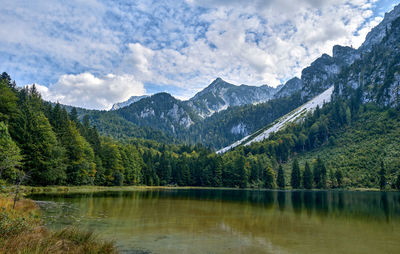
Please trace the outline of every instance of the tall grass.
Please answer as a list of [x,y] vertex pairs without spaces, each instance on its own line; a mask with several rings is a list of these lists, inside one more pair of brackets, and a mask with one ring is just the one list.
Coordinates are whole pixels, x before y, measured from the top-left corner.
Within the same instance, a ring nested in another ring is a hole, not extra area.
[[0,253],[42,254],[42,253],[57,254],[65,253],[90,254],[111,254],[118,253],[113,242],[107,241],[100,241],[96,235],[91,232],[85,232],[73,227],[63,229],[59,231],[48,231],[43,225],[39,215],[37,206],[33,201],[26,199],[21,200],[17,202],[16,209],[12,209],[12,199],[4,197],[0,197],[0,204],[1,208],[0,215]]

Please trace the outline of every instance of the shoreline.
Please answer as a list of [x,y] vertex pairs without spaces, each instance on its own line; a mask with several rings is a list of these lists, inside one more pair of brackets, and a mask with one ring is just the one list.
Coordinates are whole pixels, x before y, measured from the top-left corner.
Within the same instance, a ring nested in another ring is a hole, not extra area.
[[[21,197],[37,194],[64,194],[69,193],[71,194],[103,192],[134,191],[157,190],[191,190],[189,189],[198,190],[230,190],[265,191],[287,192],[296,191],[334,191],[343,191],[366,192],[395,192],[398,190],[389,190],[381,191],[377,188],[355,188],[333,189],[263,189],[245,188],[223,187],[212,187],[190,186],[94,186],[91,185],[87,186],[47,186],[43,187],[33,186],[20,186],[20,193]],[[9,195],[15,191],[16,187],[14,186],[2,186],[0,190],[0,195]]]

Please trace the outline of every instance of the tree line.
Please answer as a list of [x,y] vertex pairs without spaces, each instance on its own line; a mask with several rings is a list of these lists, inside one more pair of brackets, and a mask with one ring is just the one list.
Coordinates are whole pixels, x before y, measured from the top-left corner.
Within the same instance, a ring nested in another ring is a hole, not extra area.
[[[36,185],[101,185],[108,186],[131,185],[146,185],[150,186],[167,185],[254,188],[284,188],[290,185],[294,189],[329,188],[343,187],[343,172],[326,167],[320,158],[305,164],[303,171],[294,155],[299,151],[310,149],[329,141],[329,133],[331,128],[325,115],[326,109],[317,109],[313,115],[307,117],[302,125],[292,125],[287,131],[277,133],[271,138],[259,144],[240,148],[219,156],[212,150],[201,145],[169,144],[136,138],[117,140],[99,134],[96,126],[91,123],[88,116],[79,118],[75,107],[67,111],[64,106],[43,101],[35,86],[18,88],[7,74],[2,73],[0,80],[0,181],[13,183],[23,176],[27,181],[23,184]],[[339,118],[348,121],[348,110],[343,105],[337,109],[334,103],[332,110],[336,110]],[[282,167],[283,164],[292,161],[292,169],[290,175],[290,184]],[[285,139],[288,133],[299,138]],[[397,184],[400,189],[400,176]]]

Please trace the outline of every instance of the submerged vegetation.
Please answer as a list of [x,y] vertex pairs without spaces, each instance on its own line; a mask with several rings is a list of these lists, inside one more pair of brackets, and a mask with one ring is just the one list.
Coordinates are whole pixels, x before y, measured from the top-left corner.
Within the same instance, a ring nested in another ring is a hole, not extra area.
[[13,207],[13,200],[4,196],[0,196],[0,203],[1,208],[0,215],[0,253],[72,253],[96,253],[109,254],[118,253],[113,242],[106,242],[99,240],[97,236],[91,232],[85,232],[76,228],[70,227],[57,231],[50,231],[44,227],[40,218],[38,208],[32,200],[24,199],[17,202],[14,210]]

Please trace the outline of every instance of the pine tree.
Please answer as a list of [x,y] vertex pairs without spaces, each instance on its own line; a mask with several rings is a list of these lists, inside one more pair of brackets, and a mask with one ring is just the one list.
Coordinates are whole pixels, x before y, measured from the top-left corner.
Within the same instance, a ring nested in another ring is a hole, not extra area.
[[383,190],[385,189],[386,185],[386,171],[383,160],[381,160],[381,167],[379,173],[379,181],[380,189]]
[[102,156],[102,161],[104,170],[104,174],[105,184],[108,185],[117,185],[121,183],[121,177],[122,177],[124,173],[124,169],[121,155],[120,150],[118,145],[110,141],[106,141],[103,145]]
[[76,123],[79,123],[77,109],[74,107],[73,107],[70,112],[69,115],[70,120]]
[[275,174],[272,168],[271,167],[267,167],[264,172],[264,187],[268,189],[272,189],[275,188]]
[[9,133],[8,134],[8,130],[7,125],[0,121],[0,179],[8,179],[12,181],[15,180],[17,168],[21,165],[22,157],[20,154],[20,149],[12,139]]
[[246,188],[248,183],[248,173],[244,156],[239,154],[235,161],[233,167],[233,175],[234,177],[233,182],[234,186],[237,186],[241,188]]
[[313,176],[314,186],[318,188],[319,188],[321,179],[321,173],[319,165],[320,164],[319,161],[319,157],[317,161],[314,161],[313,170]]
[[303,185],[305,189],[312,189],[313,185],[313,175],[310,167],[308,162],[306,162],[305,165],[305,169],[303,175]]
[[161,156],[157,172],[160,179],[160,183],[164,186],[167,185],[171,183],[172,169],[169,156],[168,157],[165,151]]
[[[217,156],[215,159],[214,177],[214,185],[215,187],[219,187],[222,186],[222,180],[223,164],[222,160],[220,156]],[[189,169],[188,172],[190,173]]]
[[21,127],[18,131],[20,137],[19,142],[24,158],[24,170],[30,174],[30,184],[39,185],[52,185],[65,183],[66,176],[65,171],[65,151],[58,142],[52,127],[49,122],[49,121],[42,111],[43,107],[42,100],[34,85],[30,88],[22,89],[20,98],[22,118]]
[[299,189],[300,187],[301,176],[299,164],[297,158],[295,158],[292,165],[291,181],[291,185],[293,189]]
[[285,181],[283,169],[281,164],[280,164],[278,169],[277,184],[280,189],[284,189],[285,187]]
[[343,171],[341,169],[337,169],[335,173],[335,177],[337,182],[337,186],[340,188],[342,187],[343,181]]
[[0,79],[0,121],[8,122],[9,119],[14,118],[15,118],[17,113],[18,113],[17,103],[18,99],[16,95],[13,91],[8,85],[8,82],[4,79]]
[[400,172],[397,177],[397,179],[395,183],[395,188],[398,190],[400,190]]
[[57,138],[65,150],[66,152],[67,176],[67,182],[74,185],[94,184],[95,172],[94,154],[93,150],[87,141],[80,134],[74,122],[70,121],[67,111],[57,103],[52,110],[50,116],[50,121],[56,133]]
[[[319,156],[317,159],[316,165],[314,169],[314,172],[318,172],[316,173],[319,174],[318,179],[319,179],[317,184],[316,182],[316,186],[321,189],[325,189],[327,186],[327,170],[323,162]],[[314,177],[315,179],[315,174]]]
[[325,189],[327,186],[327,170],[323,162],[320,157],[318,157],[316,162],[315,162],[313,175],[314,177],[314,182],[316,187],[320,189]]
[[336,178],[332,168],[331,167],[329,171],[330,187],[333,188],[337,187]]

